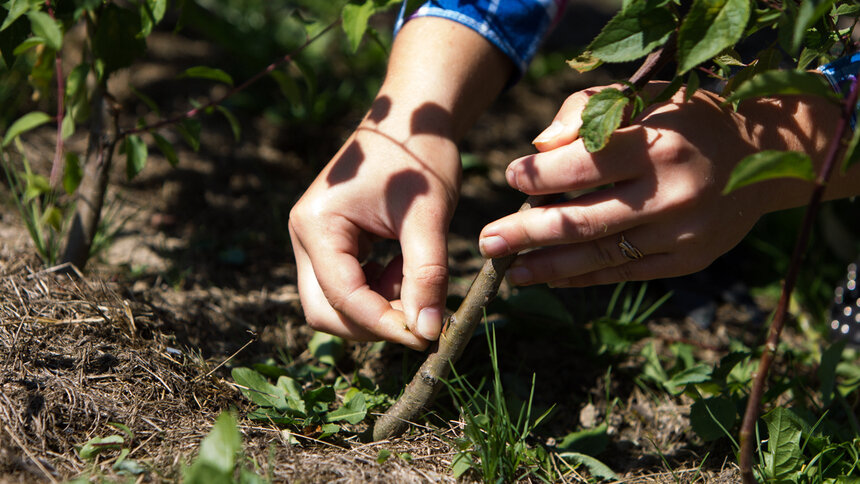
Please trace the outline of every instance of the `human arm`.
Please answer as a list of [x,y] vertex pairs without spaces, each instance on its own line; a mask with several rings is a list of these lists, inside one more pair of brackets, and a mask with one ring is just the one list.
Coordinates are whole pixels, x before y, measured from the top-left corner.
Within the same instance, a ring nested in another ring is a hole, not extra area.
[[[524,284],[545,282],[559,286],[577,286],[677,276],[701,270],[739,242],[762,214],[807,203],[812,190],[810,183],[792,179],[769,180],[723,195],[722,191],[734,166],[745,156],[766,149],[803,151],[820,167],[839,115],[839,107],[820,98],[795,96],[744,101],[736,113],[717,96],[700,90],[686,103],[681,91],[672,101],[649,108],[630,126],[617,131],[602,151],[588,154],[578,136],[580,116],[590,92],[571,95],[556,117],[557,125],[535,143],[541,153],[513,161],[505,174],[510,185],[528,194],[594,190],[573,200],[509,216],[485,226],[481,236],[482,252],[490,257],[531,248],[541,248],[520,256],[508,275],[513,283]],[[860,170],[855,166],[846,174],[836,174],[828,186],[826,198],[838,198],[860,194]],[[629,260],[619,247],[622,235],[645,255],[641,260]],[[651,85],[648,90],[659,91],[660,85]]]
[[[297,264],[299,291],[307,322],[316,329],[356,340],[391,340],[420,350],[439,335],[447,286],[447,228],[459,194],[460,164],[456,142],[504,86],[514,68],[510,60],[482,36],[467,27],[445,19],[426,17],[407,22],[393,46],[385,81],[369,113],[291,211],[289,227]],[[377,278],[369,280],[361,264],[373,241],[379,238],[400,240],[403,257],[402,266],[396,261]]]

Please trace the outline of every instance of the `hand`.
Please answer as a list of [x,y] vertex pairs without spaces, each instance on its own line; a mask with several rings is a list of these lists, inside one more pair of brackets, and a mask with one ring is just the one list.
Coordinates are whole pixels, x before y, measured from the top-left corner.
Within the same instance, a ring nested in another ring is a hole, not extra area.
[[[447,228],[458,197],[460,169],[459,155],[454,143],[441,127],[447,123],[447,113],[428,103],[412,112],[409,120],[397,119],[387,97],[381,97],[356,131],[322,172],[291,211],[289,226],[297,263],[299,290],[307,321],[315,329],[355,340],[391,340],[420,350],[439,336],[447,287]],[[383,269],[360,265],[377,238],[400,240],[403,255]]]
[[[700,90],[685,103],[683,89],[670,102],[650,107],[629,126],[616,131],[603,151],[588,153],[578,137],[582,111],[592,90],[577,93],[568,98],[550,127],[534,142],[541,153],[514,160],[505,174],[509,185],[529,195],[584,191],[588,192],[565,202],[510,215],[484,227],[479,243],[485,256],[495,257],[528,249],[537,249],[519,256],[507,275],[514,284],[548,283],[553,286],[582,286],[677,276],[701,270],[740,241],[764,212],[801,204],[809,190],[796,182],[775,181],[754,185],[723,196],[721,192],[734,166],[744,157],[762,149],[804,149],[803,142],[767,126],[767,120],[790,118],[795,112],[782,105],[760,103],[747,113],[733,111],[717,96]],[[807,152],[819,152],[824,145],[816,136]],[[651,85],[649,91],[658,93],[662,85]],[[644,256],[640,259],[632,258],[636,249]],[[622,250],[622,240],[631,245]]]

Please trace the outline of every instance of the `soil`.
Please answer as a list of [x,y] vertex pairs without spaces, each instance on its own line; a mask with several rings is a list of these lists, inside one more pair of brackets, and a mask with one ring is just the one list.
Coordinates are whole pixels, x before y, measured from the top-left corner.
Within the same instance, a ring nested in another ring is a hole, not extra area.
[[[85,473],[114,477],[115,452],[88,464],[79,458],[75,449],[92,438],[119,433],[112,423],[123,423],[135,433],[128,457],[146,465],[143,482],[175,482],[221,411],[236,408],[240,416],[252,407],[231,382],[228,368],[283,356],[298,361],[310,359],[306,347],[311,332],[303,321],[286,227],[286,213],[322,164],[335,152],[361,113],[352,112],[326,126],[288,133],[261,117],[242,119],[245,129],[241,141],[235,143],[226,124],[205,119],[201,151],[180,150],[180,166],[173,168],[154,149],[143,173],[128,183],[122,170],[114,170],[109,215],[119,229],[108,249],[80,277],[43,267],[36,257],[4,183],[0,190],[0,340],[0,482],[61,482]],[[501,368],[514,394],[535,374],[538,409],[556,405],[552,419],[535,433],[535,442],[552,443],[567,433],[602,420],[608,392],[621,403],[609,419],[612,443],[600,458],[628,482],[737,482],[739,476],[730,447],[701,443],[689,429],[689,401],[637,387],[631,372],[638,360],[620,361],[608,380],[606,363],[573,352],[554,327],[536,319],[531,326],[498,324]],[[484,224],[516,209],[522,198],[506,187],[503,174],[507,162],[532,150],[530,140],[548,123],[567,93],[611,80],[607,72],[580,76],[564,68],[553,75],[523,81],[505,93],[463,142],[462,151],[476,155],[483,165],[465,173],[461,203],[451,227],[452,293],[462,292],[478,266],[476,235]],[[246,457],[279,482],[454,482],[449,466],[455,453],[449,438],[461,432],[457,416],[435,419],[436,430],[419,430],[390,442],[367,443],[353,437],[329,443],[299,436],[296,444],[284,430],[241,420]],[[678,341],[696,342],[700,357],[714,361],[726,352],[730,337],[756,338],[744,331],[756,322],[755,304],[727,302],[709,282],[725,275],[717,272],[675,285],[698,288],[698,296],[712,306],[714,320],[703,330],[682,302],[666,309],[649,321],[653,341],[661,348]],[[150,43],[152,58],[131,67],[116,87],[131,80],[139,90],[163,95],[157,102],[174,103],[167,81],[183,68],[211,57],[215,48],[193,39],[178,47],[176,35],[155,34]],[[414,366],[422,356],[388,344],[381,352],[368,352],[368,345],[352,344],[337,370],[345,375],[358,370],[395,393],[403,383],[401,368]],[[557,292],[580,325],[605,312],[610,287]],[[28,138],[27,151],[35,170],[46,174],[53,149],[53,134],[47,130]],[[486,371],[486,344],[478,337],[461,362],[463,370]],[[376,462],[381,449],[412,454],[411,462],[394,458]],[[135,101],[120,88],[116,100],[129,108]],[[80,136],[70,141],[71,148],[84,146]],[[505,285],[502,297],[517,293]],[[672,285],[654,286],[658,294]],[[575,473],[567,481],[584,482]]]

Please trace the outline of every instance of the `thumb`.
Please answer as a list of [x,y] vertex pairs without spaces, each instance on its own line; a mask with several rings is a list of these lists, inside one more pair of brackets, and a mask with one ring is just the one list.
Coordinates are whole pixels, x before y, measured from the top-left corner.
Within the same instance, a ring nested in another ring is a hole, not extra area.
[[439,223],[430,223],[426,220],[412,220],[410,224],[404,226],[401,236],[403,259],[403,278],[401,292],[401,300],[409,329],[418,336],[432,341],[438,339],[442,327],[448,279],[446,225]]
[[533,144],[539,152],[545,152],[573,142],[579,137],[579,132],[582,125],[582,114],[591,96],[608,87],[617,87],[617,85],[592,88],[574,93],[567,98],[555,116],[551,124],[533,140]]

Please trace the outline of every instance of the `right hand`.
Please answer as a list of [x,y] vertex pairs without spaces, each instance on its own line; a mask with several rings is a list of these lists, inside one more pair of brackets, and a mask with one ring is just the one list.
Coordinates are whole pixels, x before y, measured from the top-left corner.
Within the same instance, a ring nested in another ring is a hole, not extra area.
[[[423,349],[440,335],[448,277],[446,234],[459,194],[460,168],[459,153],[446,125],[451,117],[440,108],[427,103],[410,112],[406,118],[396,116],[384,96],[376,100],[374,109],[383,106],[381,120],[371,112],[314,181],[290,213],[289,228],[297,264],[299,293],[308,324],[317,330],[358,341],[385,340],[401,343],[415,349]],[[380,272],[361,265],[373,242],[381,238],[400,240],[403,261],[397,258]]]

